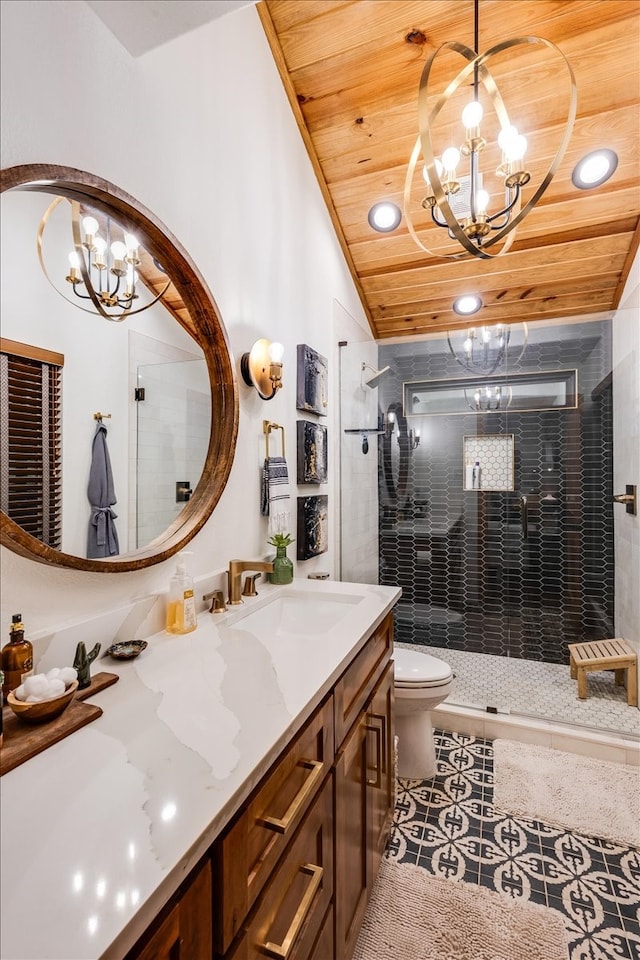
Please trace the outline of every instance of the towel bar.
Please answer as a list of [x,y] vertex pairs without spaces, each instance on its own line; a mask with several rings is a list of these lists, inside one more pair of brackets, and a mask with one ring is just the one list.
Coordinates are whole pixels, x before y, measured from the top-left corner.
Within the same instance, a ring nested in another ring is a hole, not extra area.
[[269,459],[269,435],[272,430],[280,430],[282,433],[282,457],[286,457],[285,450],[285,434],[283,426],[267,420],[263,420],[263,431],[265,435],[266,445],[266,458]]

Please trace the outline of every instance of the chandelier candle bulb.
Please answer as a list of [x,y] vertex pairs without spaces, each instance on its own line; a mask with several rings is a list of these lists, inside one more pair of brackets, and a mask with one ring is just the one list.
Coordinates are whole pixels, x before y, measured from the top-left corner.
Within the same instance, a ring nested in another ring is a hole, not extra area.
[[106,269],[105,252],[107,244],[105,240],[99,236],[94,237],[94,267],[100,270]]
[[113,259],[113,263],[111,269],[111,273],[118,277],[126,276],[125,258],[126,256],[126,245],[121,241],[114,241],[111,245],[111,252]]
[[99,226],[98,222],[95,218],[88,216],[82,219],[82,226],[84,233],[84,245],[88,251],[93,252],[94,248],[94,242]]
[[126,262],[134,266],[140,265],[140,261],[138,251],[139,244],[135,235],[125,232],[124,239],[126,250]]
[[66,278],[67,281],[73,284],[82,282],[79,270],[80,264],[79,254],[74,250],[69,253],[68,258],[70,266],[69,273]]

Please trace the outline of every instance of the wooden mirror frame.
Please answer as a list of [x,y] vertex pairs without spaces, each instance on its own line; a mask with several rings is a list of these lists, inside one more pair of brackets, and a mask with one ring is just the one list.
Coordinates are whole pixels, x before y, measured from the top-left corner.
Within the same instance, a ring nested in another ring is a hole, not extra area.
[[40,562],[90,572],[120,573],[133,571],[162,562],[184,547],[195,535],[211,515],[226,485],[232,465],[238,429],[238,394],[233,360],[226,334],[217,306],[200,273],[180,243],[156,217],[134,198],[113,184],[89,173],[66,166],[46,164],[26,164],[3,169],[0,173],[0,192],[17,189],[63,196],[86,203],[118,220],[124,229],[135,233],[139,240],[166,269],[189,314],[190,324],[185,326],[203,351],[209,374],[211,393],[211,430],[207,456],[201,477],[192,496],[167,530],[146,546],[119,559],[87,559],[59,551],[43,543],[27,533],[0,510],[0,543],[20,556]]

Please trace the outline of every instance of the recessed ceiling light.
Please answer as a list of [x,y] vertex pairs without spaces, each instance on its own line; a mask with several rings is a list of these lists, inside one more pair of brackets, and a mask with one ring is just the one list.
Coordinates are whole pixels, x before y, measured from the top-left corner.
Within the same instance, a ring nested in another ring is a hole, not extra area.
[[618,163],[617,153],[609,149],[601,149],[591,152],[581,159],[574,169],[572,175],[572,181],[575,187],[582,189],[590,189],[598,186],[607,181],[614,173]]
[[388,201],[384,201],[375,204],[370,210],[368,214],[368,221],[370,226],[378,232],[389,232],[395,230],[400,223],[402,215],[399,207],[393,203]]
[[476,313],[483,306],[483,302],[480,296],[476,295],[464,295],[456,299],[453,304],[453,310],[460,315],[467,316]]

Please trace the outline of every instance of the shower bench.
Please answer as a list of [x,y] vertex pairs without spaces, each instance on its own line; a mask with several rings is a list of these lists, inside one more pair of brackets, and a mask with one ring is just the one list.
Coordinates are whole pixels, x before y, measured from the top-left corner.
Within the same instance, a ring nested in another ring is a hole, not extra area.
[[578,691],[578,699],[588,699],[587,673],[596,670],[614,670],[616,685],[626,685],[628,705],[638,706],[636,661],[638,657],[626,640],[619,638],[586,642],[569,645],[571,678],[577,679]]

